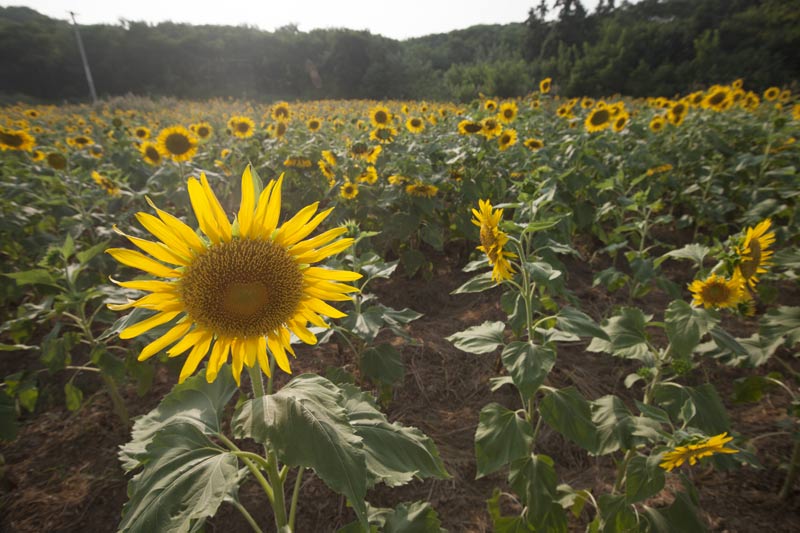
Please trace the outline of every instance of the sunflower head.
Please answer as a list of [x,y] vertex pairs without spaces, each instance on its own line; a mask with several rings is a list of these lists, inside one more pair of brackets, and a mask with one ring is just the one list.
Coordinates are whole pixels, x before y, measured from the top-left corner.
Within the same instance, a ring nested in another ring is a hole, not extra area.
[[481,245],[476,248],[485,253],[490,265],[493,266],[492,279],[498,282],[512,278],[514,271],[509,261],[510,258],[516,258],[515,254],[504,250],[504,246],[508,241],[508,235],[499,229],[499,224],[502,219],[503,209],[493,210],[490,200],[480,200],[478,209],[471,209],[474,217],[471,222],[480,228],[479,234]]
[[606,106],[601,107],[596,107],[590,112],[585,121],[585,128],[590,133],[598,132],[607,128],[611,122],[612,117],[610,109]]
[[548,77],[542,80],[541,80],[539,85],[539,89],[542,94],[548,94],[550,91],[551,87],[551,83],[552,81],[550,77]]
[[157,148],[163,157],[169,158],[176,162],[183,162],[190,161],[196,153],[198,148],[198,142],[196,136],[183,126],[174,126],[163,129],[159,134],[156,141]]
[[744,290],[744,281],[741,276],[736,273],[730,279],[713,274],[704,280],[695,280],[688,286],[693,295],[693,303],[698,306],[720,308],[729,308],[734,307],[742,301]]
[[768,248],[775,242],[775,231],[770,231],[771,219],[766,219],[754,227],[748,227],[740,246],[735,247],[739,259],[738,270],[744,280],[751,288],[755,288],[758,281],[758,275],[768,272],[766,267],[770,265],[773,251]]
[[727,436],[727,432],[705,439],[692,441],[685,445],[676,447],[663,455],[662,460],[659,466],[668,471],[672,471],[674,468],[679,467],[688,461],[691,466],[695,465],[699,459],[717,454],[730,454],[739,453],[739,450],[728,448],[724,446],[734,438]]
[[393,118],[391,113],[387,107],[382,105],[377,105],[370,110],[370,120],[373,126],[377,127],[388,126],[391,122]]
[[144,253],[126,248],[112,248],[107,251],[120,263],[143,271],[154,279],[118,282],[122,287],[150,292],[137,300],[109,307],[115,310],[141,308],[153,311],[151,316],[121,331],[120,338],[135,338],[159,326],[168,325],[165,333],[145,346],[139,356],[142,361],[167,348],[168,355],[174,357],[189,352],[180,375],[180,381],[193,374],[202,360],[207,357],[206,378],[210,383],[230,357],[234,376],[238,384],[244,364],[252,368],[258,364],[264,372],[270,373],[269,355],[287,373],[291,372],[287,354],[295,355],[289,341],[292,334],[306,343],[314,344],[317,340],[307,327],[309,323],[324,328],[329,327],[322,317],[340,318],[346,316],[323,300],[348,300],[355,288],[338,282],[357,280],[360,274],[317,267],[312,265],[351,246],[353,239],[339,239],[346,228],[335,228],[307,239],[333,209],[317,213],[318,204],[309,205],[279,226],[282,176],[259,191],[258,181],[248,166],[242,177],[242,199],[236,218],[237,225],[232,224],[204,175],[200,179],[190,178],[187,184],[191,204],[202,235],[172,215],[154,207],[156,214],[138,213],[136,218],[157,240],[151,241],[122,234]]

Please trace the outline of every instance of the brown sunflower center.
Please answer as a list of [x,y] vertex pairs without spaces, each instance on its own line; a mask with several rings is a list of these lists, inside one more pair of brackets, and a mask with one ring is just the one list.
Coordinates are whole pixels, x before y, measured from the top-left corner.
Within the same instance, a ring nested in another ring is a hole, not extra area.
[[469,133],[476,133],[482,130],[482,125],[478,123],[472,122],[470,122],[465,125],[464,129]]
[[174,155],[182,155],[189,151],[192,147],[192,144],[187,136],[181,133],[171,133],[166,137],[164,145],[169,152]]
[[179,285],[180,295],[190,319],[218,335],[241,338],[265,335],[281,326],[295,314],[303,292],[303,274],[293,259],[284,248],[270,241],[238,239],[212,246],[196,258],[186,269]]
[[740,270],[745,279],[749,279],[755,275],[761,262],[762,250],[760,241],[757,239],[752,239],[749,245],[749,253],[746,259],[743,260],[740,265]]
[[145,150],[145,156],[149,159],[153,161],[159,161],[160,159],[160,154],[157,149],[153,146],[148,146]]
[[485,223],[481,225],[480,234],[480,240],[487,256],[493,264],[497,260],[498,254],[498,241],[492,227]]
[[210,131],[208,127],[204,126],[200,126],[197,130],[197,134],[201,137],[203,138],[207,137],[210,133]]
[[714,305],[718,305],[728,301],[731,296],[731,289],[722,281],[720,282],[712,282],[708,284],[703,288],[702,293],[703,301]]
[[385,124],[388,120],[388,116],[386,112],[379,110],[374,115],[374,119],[377,123],[381,124]]
[[13,148],[21,147],[24,141],[23,137],[19,134],[0,131],[0,143],[4,144]]
[[319,128],[320,124],[318,121],[314,120],[313,120],[309,122],[309,125],[310,129],[315,130]]
[[246,133],[250,130],[250,126],[247,122],[241,121],[236,124],[236,128],[238,132],[242,133]]
[[417,128],[421,126],[422,124],[421,120],[417,118],[413,118],[411,121],[411,126],[415,128]]
[[610,113],[608,109],[604,108],[600,109],[593,113],[590,119],[590,123],[594,126],[600,126],[607,123],[610,118]]
[[513,118],[514,114],[513,110],[509,108],[506,108],[503,112],[503,114],[506,119],[510,119]]

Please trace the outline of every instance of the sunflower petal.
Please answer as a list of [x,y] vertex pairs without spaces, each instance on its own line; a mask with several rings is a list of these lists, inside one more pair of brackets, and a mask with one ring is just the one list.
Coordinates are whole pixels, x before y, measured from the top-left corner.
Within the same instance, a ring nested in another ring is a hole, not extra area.
[[180,274],[175,270],[160,263],[134,250],[122,248],[110,248],[105,251],[119,262],[125,265],[142,270],[158,277],[171,278],[177,277]]
[[143,291],[156,292],[173,292],[177,289],[175,283],[158,280],[142,280],[120,281],[110,278],[111,281],[117,285],[125,288]]
[[197,328],[186,335],[176,344],[171,348],[167,352],[168,357],[173,358],[182,354],[194,346],[207,334],[206,330]]
[[177,217],[160,209],[151,201],[149,197],[146,197],[147,202],[155,210],[162,222],[180,238],[192,251],[199,252],[204,248],[203,244],[196,232]]
[[203,187],[196,178],[190,178],[187,183],[187,187],[194,212],[201,230],[214,244],[218,244],[222,239],[222,230],[218,226],[211,207],[210,207]]
[[146,332],[155,327],[159,326],[168,322],[175,318],[179,314],[176,310],[172,312],[160,312],[144,320],[122,330],[119,335],[121,339],[132,339]]
[[232,237],[232,229],[231,224],[221,204],[210,186],[205,173],[201,173],[201,184],[211,211],[211,215],[214,219],[218,228],[220,229],[222,239],[226,242],[230,241]]
[[346,281],[354,281],[364,277],[359,273],[350,271],[336,270],[319,267],[309,267],[303,271],[304,276],[323,280]]
[[291,248],[291,253],[297,255],[326,244],[341,235],[347,232],[347,229],[343,227],[337,227],[339,228],[334,228],[312,238],[298,243]]
[[317,214],[308,222],[290,234],[285,235],[283,244],[288,247],[297,243],[312,233],[333,210],[332,207]]
[[316,262],[338,253],[350,247],[353,241],[353,238],[345,238],[332,243],[317,250],[312,250],[299,255],[295,256],[295,260],[299,263],[304,264],[308,264]]
[[272,335],[267,336],[267,345],[280,369],[288,374],[292,373],[282,342],[277,338]]
[[258,340],[257,350],[256,354],[258,363],[262,371],[270,378],[271,375],[270,367],[267,352],[267,339],[264,337],[259,337]]
[[171,229],[168,225],[158,218],[148,213],[138,212],[135,216],[141,225],[149,232],[168,247],[179,255],[187,258],[191,257],[191,251],[182,238]]
[[227,354],[229,349],[229,344],[225,341],[218,338],[213,345],[206,369],[206,379],[208,383],[214,382],[218,374],[220,368],[227,358]]
[[207,355],[213,336],[210,332],[204,332],[204,334],[198,342],[194,346],[186,359],[181,371],[178,382],[181,383],[195,372],[199,364],[206,355]]
[[306,206],[299,211],[290,219],[282,224],[282,225],[277,232],[274,239],[276,243],[282,246],[287,246],[287,237],[300,230],[312,217],[317,210],[320,202],[315,202]]
[[303,301],[302,304],[313,311],[325,316],[332,318],[342,318],[346,316],[346,314],[334,308],[323,301],[316,298],[310,298]]
[[242,195],[240,207],[237,217],[239,226],[239,233],[241,237],[250,237],[250,230],[252,225],[255,207],[255,190],[250,165],[248,165],[243,172],[241,183]]
[[125,234],[114,225],[113,227],[114,231],[128,239],[132,243],[143,251],[152,256],[159,261],[175,265],[187,266],[188,262],[187,258],[182,257],[163,244],[150,241]]
[[191,321],[186,321],[178,324],[172,328],[166,333],[143,348],[138,357],[138,361],[143,361],[158,353],[168,346],[182,337],[188,332],[192,325]]

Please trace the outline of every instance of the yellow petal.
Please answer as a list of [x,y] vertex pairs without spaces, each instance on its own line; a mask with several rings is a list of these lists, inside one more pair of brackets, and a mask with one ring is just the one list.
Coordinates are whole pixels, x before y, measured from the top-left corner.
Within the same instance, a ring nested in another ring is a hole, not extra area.
[[292,332],[302,341],[307,344],[312,345],[317,344],[317,338],[302,322],[298,321],[290,321],[288,325]]
[[252,224],[250,237],[254,239],[265,238],[271,235],[273,228],[267,232],[266,223],[266,218],[271,194],[276,184],[276,181],[270,181],[260,194],[256,206]]
[[240,207],[237,218],[239,225],[239,233],[241,237],[250,237],[250,229],[252,225],[255,206],[255,190],[250,165],[248,165],[243,172],[241,183],[242,195]]
[[125,234],[115,226],[112,228],[119,234],[125,237],[132,243],[143,251],[160,261],[176,265],[186,266],[189,262],[187,258],[181,257],[163,244],[150,241]]
[[206,177],[205,173],[201,173],[201,184],[207,199],[207,203],[211,210],[211,214],[214,218],[218,227],[222,233],[222,239],[227,242],[231,240],[232,236],[232,229],[231,224],[225,212],[216,196],[210,186]]
[[201,360],[205,357],[208,352],[213,335],[209,332],[204,332],[203,336],[193,348],[186,359],[181,371],[179,378],[179,383],[181,383],[195,372]]
[[259,337],[258,340],[256,356],[257,354],[257,360],[262,371],[269,377],[271,376],[270,366],[267,354],[267,339],[264,337]]
[[274,240],[279,245],[286,246],[287,237],[300,230],[312,217],[317,210],[319,202],[315,202],[306,206],[296,213],[292,218],[285,222],[283,224],[278,230]]
[[241,341],[238,339],[234,339],[231,344],[232,368],[232,373],[238,387],[240,384],[241,374],[243,367],[244,362],[243,357],[239,349]]
[[187,183],[187,187],[189,194],[191,203],[201,231],[210,239],[213,244],[218,244],[222,239],[222,230],[218,226],[215,218],[210,207],[203,187],[196,178],[190,178]]
[[332,318],[342,318],[346,316],[346,314],[332,307],[326,303],[316,298],[312,298],[303,301],[302,304],[313,311],[325,316]]
[[122,311],[134,307],[162,311],[179,311],[183,309],[182,304],[175,294],[167,293],[151,293],[137,300],[131,301],[125,304],[107,304],[108,308],[115,311]]
[[329,269],[318,267],[310,267],[302,271],[304,276],[323,280],[346,281],[354,281],[361,278],[362,274],[355,272]]
[[203,244],[196,232],[182,221],[176,217],[156,207],[149,198],[145,198],[156,212],[165,225],[187,245],[192,251],[199,252],[204,248]]
[[127,266],[139,269],[156,276],[167,278],[173,278],[178,276],[179,272],[160,263],[134,250],[122,248],[110,248],[105,251],[119,262]]
[[319,315],[309,309],[301,307],[298,312],[302,318],[306,320],[312,324],[319,327],[326,328],[326,329],[330,327]]
[[177,288],[175,282],[168,282],[157,280],[142,280],[120,281],[110,278],[112,282],[119,286],[130,289],[153,292],[174,292]]
[[287,233],[284,238],[283,243],[287,247],[297,243],[312,233],[319,225],[333,210],[333,208],[329,208],[313,217],[313,218],[291,234]]
[[172,328],[166,333],[143,348],[138,357],[138,361],[143,361],[158,353],[165,348],[185,335],[191,327],[192,323],[187,321],[178,324]]
[[[346,249],[351,246],[353,239],[349,238],[345,238],[332,243],[317,250],[312,250],[295,256],[296,261],[301,264],[308,264],[316,262],[328,257],[336,254]],[[289,250],[291,254],[293,250]]]
[[119,335],[121,339],[129,339],[134,338],[146,332],[155,327],[159,326],[168,322],[175,318],[180,313],[176,312],[160,312],[144,320],[122,330]]
[[272,355],[281,370],[288,374],[291,374],[291,370],[288,359],[281,341],[278,339],[273,337],[273,335],[269,335],[267,338],[267,344]]
[[147,213],[139,212],[135,216],[141,225],[168,247],[183,257],[190,258],[192,253],[189,247],[180,235],[176,234],[168,225],[158,218]]
[[326,244],[330,241],[343,234],[346,233],[347,229],[343,227],[337,227],[339,228],[334,228],[312,238],[301,242],[292,247],[291,250],[293,254],[297,255]]
[[230,345],[218,338],[213,344],[206,369],[206,379],[208,383],[214,382],[218,374],[219,369],[224,362],[221,363],[224,354],[225,359],[227,359],[227,351]]
[[171,358],[177,357],[197,344],[202,338],[209,333],[201,327],[190,332],[180,340],[180,341],[167,351],[167,355]]
[[317,287],[312,286],[308,286],[304,288],[304,293],[312,297],[317,298],[321,300],[338,301],[348,301],[352,300],[352,297],[347,295],[336,292],[332,292],[323,290]]
[[263,230],[267,238],[274,232],[277,227],[278,222],[280,218],[281,203],[282,197],[282,184],[284,175],[281,174],[271,191],[264,218],[263,225]]

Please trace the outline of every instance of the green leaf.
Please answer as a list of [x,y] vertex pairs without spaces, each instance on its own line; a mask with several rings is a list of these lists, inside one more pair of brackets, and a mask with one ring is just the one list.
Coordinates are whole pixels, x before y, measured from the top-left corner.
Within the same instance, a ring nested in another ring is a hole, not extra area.
[[668,307],[665,313],[666,332],[670,341],[670,350],[675,357],[689,357],[701,339],[718,320],[702,308],[696,308],[681,300],[675,300]]
[[360,367],[363,374],[374,381],[389,385],[402,381],[405,374],[404,366],[399,352],[390,344],[383,343],[374,347],[366,349],[361,355]]
[[625,486],[625,496],[627,503],[632,504],[645,500],[657,494],[664,488],[665,482],[665,476],[664,471],[659,465],[659,454],[655,454],[647,457],[640,455],[636,455],[629,461],[626,469]]
[[80,264],[85,265],[98,254],[103,252],[109,245],[110,241],[103,241],[85,250],[77,252],[75,255]]
[[597,449],[597,433],[592,418],[590,405],[577,389],[571,386],[563,389],[554,390],[542,399],[539,405],[539,411],[545,422],[566,437],[591,453],[595,453]]
[[73,239],[71,235],[67,234],[65,241],[63,245],[60,250],[62,258],[65,260],[67,260],[71,257],[75,250],[75,244]]
[[13,397],[9,396],[4,390],[0,389],[0,440],[11,441],[17,437],[18,431],[16,403]]
[[471,327],[465,330],[446,337],[446,340],[450,341],[457,348],[468,353],[479,354],[489,353],[493,351],[504,342],[504,335],[505,323],[498,321],[491,322],[487,321],[480,325]]
[[509,473],[509,482],[527,507],[526,516],[528,524],[532,526],[535,531],[560,532],[566,533],[567,529],[566,513],[559,502],[557,490],[557,478],[553,465],[553,460],[545,455],[530,455],[525,458],[512,462]]
[[538,389],[554,366],[556,357],[555,353],[552,349],[527,342],[515,341],[506,346],[502,353],[502,359],[505,367],[511,376],[515,385],[521,392],[525,398],[531,397]]
[[791,307],[783,305],[775,309],[770,309],[761,319],[761,336],[769,338],[782,337],[786,337],[789,341],[790,346],[800,343],[800,307]]
[[372,306],[365,309],[360,313],[351,312],[349,315],[341,320],[340,324],[368,343],[374,341],[384,324],[383,314],[380,306]]
[[781,336],[776,338],[762,337],[757,333],[748,338],[738,339],[739,344],[748,352],[748,362],[753,366],[760,366],[766,364],[778,348],[784,344],[784,340]]
[[516,413],[496,403],[490,403],[481,410],[479,417],[479,422],[475,436],[475,448],[477,468],[476,479],[498,470],[507,464],[521,458],[528,456],[533,438],[533,432],[530,424]]
[[627,533],[639,531],[637,518],[630,506],[626,503],[625,496],[621,495],[602,494],[597,499],[599,506],[599,511],[603,524],[602,533]]
[[119,455],[125,470],[129,471],[137,467],[146,456],[146,448],[158,433],[173,424],[192,424],[207,435],[221,434],[221,417],[225,406],[233,395],[237,388],[228,366],[224,366],[213,383],[207,383],[204,375],[199,374],[189,377],[181,384],[176,385],[162,400],[158,406],[147,414],[137,419],[134,424],[131,441],[122,447]]
[[493,492],[493,496],[487,500],[487,509],[492,520],[493,529],[491,530],[495,533],[529,533],[533,531],[532,527],[528,523],[524,516],[503,516],[501,511],[500,502],[501,493],[499,489],[495,488]]
[[405,249],[401,254],[401,260],[407,277],[411,278],[415,275],[421,266],[425,263],[426,259],[425,255],[420,251],[413,249]]
[[592,420],[596,425],[597,435],[597,447],[594,453],[601,455],[611,453],[620,449],[627,450],[633,449],[643,439],[635,437],[639,433],[656,430],[661,427],[645,418],[632,416],[632,414],[619,398],[613,395],[608,395],[591,402]]
[[56,280],[47,269],[33,269],[25,271],[12,273],[5,273],[4,275],[15,280],[18,286],[22,286],[26,285],[35,284],[49,285],[58,287]]
[[423,241],[431,245],[435,250],[442,251],[444,244],[444,237],[441,229],[437,226],[426,224],[421,228],[420,235]]
[[610,340],[606,332],[598,325],[586,314],[572,307],[566,307],[560,310],[556,318],[557,325],[560,329],[573,334],[584,337],[596,337],[608,341]]
[[391,326],[398,326],[409,323],[422,317],[422,314],[408,308],[404,308],[401,310],[397,310],[393,308],[380,304],[377,306],[382,312],[384,321]]
[[123,508],[123,519],[119,526],[120,532],[186,532],[199,530],[206,517],[214,515],[219,506],[239,485],[238,462],[235,456],[218,447],[194,423],[174,423],[162,429],[147,446],[146,453],[148,459],[142,472],[129,483],[128,491],[130,499]]
[[685,259],[693,261],[698,267],[702,265],[705,257],[710,250],[710,248],[702,245],[694,244],[688,244],[682,248],[668,252],[655,260],[655,265],[658,266],[668,258],[681,259]]
[[368,394],[351,385],[343,385],[340,390],[344,398],[344,405],[350,424],[361,439],[367,468],[372,476],[372,485],[376,481],[380,481],[390,486],[399,486],[407,483],[415,477],[422,478],[435,477],[443,480],[449,477],[433,441],[416,428],[389,422],[379,410],[372,397]]
[[675,499],[669,507],[662,509],[656,509],[644,506],[644,517],[648,524],[650,533],[672,533],[676,532],[687,533],[706,533],[707,529],[699,517],[697,508],[686,493],[682,492],[675,493]]
[[495,287],[498,285],[496,281],[492,279],[492,270],[478,274],[451,292],[451,294],[457,294],[478,293]]
[[726,331],[719,326],[715,326],[709,331],[714,342],[724,353],[733,357],[733,358],[742,357],[749,357],[749,352],[739,342]]
[[[371,532],[396,533],[447,533],[441,527],[441,523],[435,511],[428,502],[413,502],[409,503],[401,503],[393,509],[387,508],[377,508],[367,504],[368,519],[371,527]],[[337,530],[337,533],[363,533],[363,528],[359,522],[353,522]]]
[[364,498],[366,493],[368,473],[362,441],[349,421],[340,389],[327,379],[315,375],[305,374],[293,379],[276,393],[250,400],[241,405],[233,417],[232,424],[235,436],[251,438],[274,449],[281,462],[290,466],[301,466],[313,469],[320,478],[335,492],[345,495],[349,500],[362,524],[366,526],[366,509]]
[[[654,403],[665,409],[673,420],[683,419],[688,424],[701,430],[709,435],[716,435],[730,430],[730,423],[728,415],[714,386],[709,383],[696,387],[683,386],[675,383],[663,383],[654,388]],[[687,419],[685,414],[681,417],[684,406],[687,402],[694,407],[689,411],[692,415]]]
[[619,315],[613,316],[603,328],[610,341],[595,337],[587,349],[592,352],[605,352],[620,357],[640,360],[648,363],[651,356],[647,343],[647,339],[645,331],[645,325],[653,316],[645,315],[637,308],[622,308]]
[[79,409],[82,403],[83,397],[82,391],[71,382],[67,382],[64,387],[66,406],[69,411],[75,411]]
[[767,379],[763,376],[757,375],[752,375],[747,377],[734,379],[734,401],[743,403],[750,402],[758,402],[763,396],[766,391],[777,386],[775,382]]

